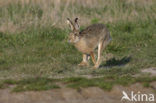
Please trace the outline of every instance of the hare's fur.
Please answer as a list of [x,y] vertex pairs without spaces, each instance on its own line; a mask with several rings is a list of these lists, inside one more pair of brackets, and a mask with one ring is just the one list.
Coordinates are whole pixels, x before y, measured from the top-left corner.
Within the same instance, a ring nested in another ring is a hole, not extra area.
[[[92,59],[92,60],[94,64],[94,68],[98,68],[101,62],[101,55],[103,50],[107,45],[110,41],[111,39],[110,34],[108,30],[105,26],[104,24],[94,24],[89,26],[85,29],[81,31],[79,31],[79,26],[77,21],[78,19],[76,18],[74,23],[69,19],[67,19],[68,22],[71,27],[72,31],[69,36],[69,41],[74,44],[74,45],[79,51],[83,53],[83,59],[81,63],[78,65],[83,66],[88,65],[88,60],[90,55]],[[98,46],[98,56],[97,61],[95,60],[94,53],[95,48],[97,48]]]

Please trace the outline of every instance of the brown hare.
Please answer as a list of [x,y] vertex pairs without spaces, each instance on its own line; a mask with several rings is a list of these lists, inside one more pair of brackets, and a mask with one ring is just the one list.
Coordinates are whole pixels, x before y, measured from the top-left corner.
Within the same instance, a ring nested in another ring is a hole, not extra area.
[[[94,24],[89,26],[85,29],[81,31],[79,29],[78,18],[75,18],[74,22],[73,22],[68,18],[67,17],[67,22],[70,26],[72,31],[69,35],[69,42],[73,44],[74,44],[74,45],[79,51],[83,53],[83,58],[82,62],[78,65],[83,66],[88,66],[88,60],[90,55],[94,64],[94,68],[99,68],[101,61],[101,56],[103,49],[107,46],[111,39],[110,34],[108,30],[105,26],[106,25],[100,24]],[[94,53],[95,48],[97,48],[98,46],[98,54],[97,61],[95,60]]]

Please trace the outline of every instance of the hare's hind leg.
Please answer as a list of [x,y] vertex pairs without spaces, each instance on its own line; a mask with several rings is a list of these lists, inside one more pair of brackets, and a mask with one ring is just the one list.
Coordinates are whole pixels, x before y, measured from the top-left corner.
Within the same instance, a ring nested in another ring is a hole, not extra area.
[[99,68],[99,67],[101,63],[101,55],[104,48],[105,50],[105,48],[109,43],[111,40],[110,38],[108,41],[104,41],[106,40],[101,41],[98,45],[98,56],[97,61],[94,67],[95,68]]
[[88,63],[89,55],[85,54],[83,54],[83,59],[81,63],[77,65],[82,66],[88,66],[89,64]]
[[103,48],[103,42],[100,42],[98,45],[98,57],[96,62],[94,66],[95,70],[97,67],[98,69],[101,62],[101,55]]
[[94,67],[95,68],[99,68],[99,67],[101,63],[101,56],[103,49],[107,46],[108,42],[103,40],[98,44],[98,56],[97,61]]
[[95,65],[96,64],[95,55],[94,57],[94,52],[91,52],[90,55],[92,59],[92,61],[94,64]]

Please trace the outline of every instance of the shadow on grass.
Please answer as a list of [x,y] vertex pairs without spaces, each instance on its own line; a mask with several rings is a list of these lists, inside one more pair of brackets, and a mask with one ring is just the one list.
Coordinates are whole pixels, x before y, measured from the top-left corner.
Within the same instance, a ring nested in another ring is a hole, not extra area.
[[128,63],[129,61],[130,63],[131,57],[130,56],[126,57],[128,56],[124,57],[120,59],[112,58],[108,60],[107,60],[105,64],[101,65],[101,67],[107,67],[118,66],[122,66]]

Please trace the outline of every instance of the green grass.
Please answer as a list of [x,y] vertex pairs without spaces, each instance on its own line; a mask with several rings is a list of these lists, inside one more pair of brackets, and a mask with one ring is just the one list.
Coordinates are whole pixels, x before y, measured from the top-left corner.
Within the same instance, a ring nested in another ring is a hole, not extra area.
[[56,79],[42,78],[41,77],[35,78],[29,78],[21,80],[15,80],[7,79],[2,82],[1,81],[0,88],[5,88],[9,86],[10,85],[14,85],[14,87],[12,89],[13,92],[31,91],[39,91],[43,90],[56,89],[60,88],[60,86],[56,84],[60,83],[65,87],[78,89],[82,88],[93,87],[98,87],[104,90],[110,91],[114,85],[120,85],[127,86],[131,84],[138,83],[144,84],[142,85],[145,87],[151,87],[150,84],[151,82],[156,81],[156,77],[149,77],[145,76],[143,77],[135,78],[129,75],[121,76],[115,75],[111,75],[113,76],[108,75],[103,77],[97,78],[88,79],[83,77],[73,77],[60,79]]
[[[156,67],[156,58],[154,58],[156,53],[155,45],[156,41],[155,35],[156,33],[156,22],[145,21],[146,29],[143,25],[141,20],[140,22],[124,23],[120,22],[115,24],[106,24],[110,30],[113,39],[104,52],[104,56],[108,56],[106,55],[111,53],[112,57],[102,62],[101,66],[98,70],[93,70],[91,66],[87,68],[81,68],[76,65],[81,61],[81,54],[71,45],[67,43],[67,38],[68,30],[63,30],[59,28],[55,28],[51,27],[34,29],[29,29],[28,31],[17,34],[4,33],[0,33],[0,44],[4,44],[0,46],[0,76],[2,80],[5,78],[10,79],[14,79],[34,77],[38,77],[38,76],[54,78],[57,76],[63,77],[87,75],[97,76],[114,75],[133,75],[139,73],[140,69],[151,67]],[[109,88],[113,85],[109,82],[107,82],[102,85],[100,84],[101,88],[106,88],[111,89]],[[82,84],[82,86],[86,86],[91,85],[100,86],[97,82],[95,84],[91,82],[91,84]],[[82,81],[70,85],[74,86],[78,85]],[[31,90],[31,84],[29,88],[29,85],[26,90]],[[36,87],[36,89],[40,89],[40,87]],[[20,85],[18,88],[22,88]],[[50,88],[49,86],[44,88]],[[119,81],[124,83],[124,81]]]
[[35,91],[46,90],[60,88],[59,86],[54,83],[55,81],[54,79],[42,78],[38,77],[40,78],[29,78],[21,80],[14,80],[8,79],[3,81],[3,83],[1,83],[1,87],[0,88],[5,88],[10,85],[15,85],[15,86],[12,91],[14,92],[29,91],[33,91],[31,90]]
[[84,87],[82,88],[86,87],[90,87],[94,86],[99,87],[105,90],[111,90],[113,86],[117,84],[120,85],[127,86],[131,84],[138,83],[142,83],[145,85],[142,85],[146,87],[150,85],[149,83],[155,81],[156,79],[155,77],[150,77],[152,78],[146,77],[135,78],[128,75],[124,76],[119,76],[113,75],[111,76],[107,76],[99,78],[90,79],[82,78],[69,78],[65,79],[65,83],[69,84],[67,85],[68,87],[77,88]]
[[[39,2],[35,4],[31,2],[27,4],[16,3],[10,3],[5,6],[0,6],[0,88],[2,88],[8,84],[11,85],[17,85],[14,89],[15,91],[36,90],[44,90],[52,88],[57,88],[57,85],[47,78],[65,78],[65,82],[70,82],[67,86],[76,88],[80,87],[97,86],[105,89],[110,90],[114,84],[118,84],[127,85],[133,83],[136,79],[131,77],[124,78],[125,75],[134,75],[140,72],[140,70],[145,68],[156,67],[156,28],[156,19],[155,15],[156,5],[155,1],[153,0],[151,4],[149,2],[145,5],[138,3],[128,3],[127,1],[105,0],[105,2],[101,1],[100,0],[99,5],[95,5],[96,3],[91,6],[87,4],[82,5],[78,2],[75,6],[72,6],[70,2],[69,5],[66,9],[64,5],[60,4],[60,7],[56,8],[51,2],[44,7]],[[68,35],[70,30],[64,22],[65,20],[62,16],[69,16],[69,14],[76,15],[81,15],[80,18],[82,24],[81,29],[84,29],[88,24],[100,23],[104,23],[107,27],[111,33],[112,39],[111,43],[107,47],[103,52],[103,55],[105,59],[102,63],[99,69],[95,70],[92,69],[93,64],[90,60],[91,67],[79,67],[76,65],[81,62],[82,58],[82,54],[72,45],[67,42]],[[88,76],[95,77],[93,76],[111,77],[112,75],[113,80],[108,80],[108,78],[91,79],[81,78],[83,76]],[[148,87],[149,86],[150,78],[146,77],[144,85]],[[53,17],[49,19],[48,17],[52,17],[50,13],[57,11]],[[53,25],[54,21],[58,18],[58,23],[55,25]],[[139,82],[143,80],[140,76],[137,80]],[[36,77],[42,77],[45,79],[36,79]],[[70,10],[68,15],[65,10]],[[73,77],[81,77],[79,78],[71,78]],[[27,82],[27,78],[28,80],[30,83]],[[136,15],[131,15],[136,13]]]
[[[85,75],[100,76],[113,75],[117,75],[120,77],[112,82],[105,82],[105,80],[92,80],[88,83],[87,81],[86,84],[84,79],[69,85],[69,87],[77,87],[98,86],[105,89],[111,89],[114,82],[121,84],[123,83],[123,85],[131,81],[127,81],[128,78],[125,79],[119,76],[128,75],[133,75],[139,73],[140,69],[151,67],[156,67],[156,58],[154,58],[156,53],[156,48],[155,46],[156,40],[155,36],[156,32],[155,27],[156,29],[156,21],[144,21],[144,25],[141,20],[140,22],[122,22],[110,24],[106,24],[111,31],[111,35],[113,39],[104,52],[104,56],[108,56],[106,55],[111,53],[112,57],[102,62],[101,66],[98,70],[93,70],[91,66],[87,68],[83,68],[76,66],[81,60],[81,54],[71,45],[67,43],[67,38],[68,30],[63,30],[59,28],[50,27],[34,29],[33,28],[21,33],[17,34],[4,33],[0,32],[0,44],[4,44],[0,46],[0,78],[5,79],[5,78],[10,79],[14,79],[34,77],[34,78],[39,76],[51,78],[59,77],[69,77]],[[57,87],[57,86],[49,84],[46,85],[41,83],[37,84],[23,84],[19,85],[14,89],[15,91],[36,90],[44,90]],[[144,84],[147,86],[149,84]]]
[[[112,72],[117,70],[122,71],[127,74],[128,73],[133,73],[133,70],[138,71],[139,69],[151,67],[156,67],[156,62],[155,64],[156,58],[154,58],[156,52],[155,45],[156,41],[155,37],[156,29],[155,31],[156,26],[156,22],[145,21],[146,29],[142,25],[142,21],[138,22],[126,23],[121,22],[116,24],[106,24],[110,30],[113,39],[104,52],[103,56],[108,56],[106,55],[111,53],[112,57],[102,63],[101,68],[94,71],[90,68],[85,68],[83,69],[78,67],[77,64],[82,60],[81,54],[71,45],[67,43],[67,38],[68,30],[62,30],[58,28],[49,27],[45,28],[39,28],[36,30],[32,29],[18,34],[0,33],[0,48],[0,71],[1,77],[7,76],[8,78],[12,78],[17,75],[21,76],[23,72],[27,76],[36,76],[41,74],[44,76],[57,75],[62,74],[66,76],[68,74],[72,75],[84,73],[89,74],[92,72],[102,72],[104,76],[106,74],[103,72]],[[9,76],[4,74],[11,74]],[[105,68],[109,67],[109,69]],[[118,73],[120,72],[115,72]]]

